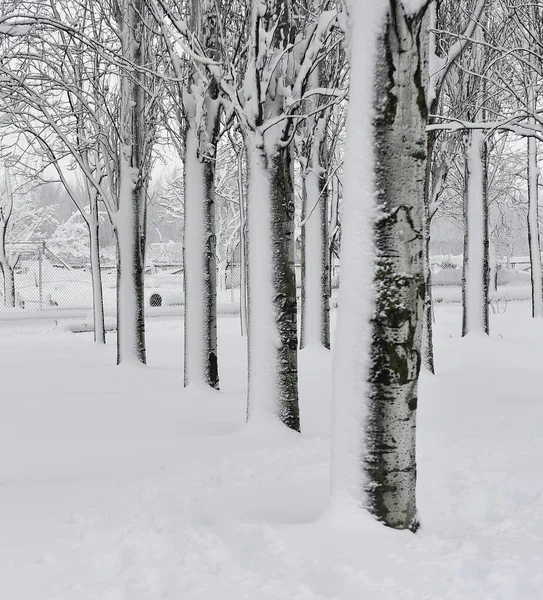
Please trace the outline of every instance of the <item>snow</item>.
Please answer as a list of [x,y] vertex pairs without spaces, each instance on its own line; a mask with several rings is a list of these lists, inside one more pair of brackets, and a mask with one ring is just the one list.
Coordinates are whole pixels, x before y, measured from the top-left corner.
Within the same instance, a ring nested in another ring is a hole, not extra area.
[[248,151],[250,179],[247,216],[248,222],[248,254],[250,258],[248,264],[248,292],[250,353],[252,364],[249,385],[249,396],[251,400],[249,408],[249,418],[266,421],[277,417],[279,410],[278,403],[276,366],[277,354],[277,345],[281,343],[278,337],[279,333],[274,318],[275,313],[273,283],[273,247],[269,225],[271,221],[270,190],[269,176],[266,170],[263,157],[256,147],[249,146]]
[[3,387],[0,403],[0,597],[13,600],[163,599],[221,600],[340,600],[416,598],[462,600],[532,600],[540,597],[543,568],[543,482],[541,475],[543,405],[540,401],[540,379],[542,322],[530,319],[530,302],[510,303],[503,314],[492,315],[492,338],[460,337],[460,306],[437,305],[435,331],[437,376],[422,376],[418,417],[418,501],[422,527],[417,534],[392,531],[346,510],[332,519],[326,514],[329,492],[331,367],[329,352],[310,349],[300,352],[302,435],[261,425],[245,428],[245,347],[235,315],[219,318],[219,342],[223,392],[183,389],[183,325],[179,317],[148,322],[148,366],[115,366],[115,340],[103,346],[94,345],[90,334],[73,335],[36,322],[0,321],[0,359]]
[[306,175],[306,187],[307,193],[305,213],[306,214],[305,229],[306,258],[305,267],[305,303],[303,316],[304,320],[304,334],[306,346],[318,346],[322,344],[322,295],[322,248],[321,205],[323,201],[319,187],[319,174],[311,169]]
[[191,317],[187,320],[186,339],[187,346],[192,351],[187,355],[185,380],[187,384],[205,385],[206,379],[206,360],[204,342],[205,323],[206,319],[205,291],[204,287],[206,283],[202,274],[206,272],[204,261],[206,241],[205,236],[206,227],[204,214],[206,205],[205,192],[203,188],[204,176],[202,163],[198,159],[198,153],[197,124],[191,123],[187,130],[186,140],[185,191],[185,219],[190,226],[184,227],[184,240],[185,258],[184,262],[186,303]]
[[361,464],[364,446],[364,419],[366,411],[365,399],[368,394],[369,352],[371,336],[370,322],[373,311],[373,274],[374,254],[372,224],[375,214],[373,163],[373,86],[367,84],[373,79],[377,35],[384,15],[383,2],[364,3],[352,2],[352,18],[350,35],[351,69],[350,79],[351,99],[347,122],[347,136],[345,152],[345,179],[343,200],[340,279],[342,283],[340,291],[337,339],[338,350],[335,355],[334,372],[333,448],[331,469],[333,501],[334,507],[342,511],[346,504],[360,504],[362,500],[363,478]]
[[484,334],[485,311],[484,292],[484,249],[483,238],[486,226],[484,214],[484,207],[485,197],[483,187],[483,165],[481,153],[485,138],[484,132],[480,130],[473,130],[466,152],[469,170],[467,188],[467,234],[468,240],[465,293],[466,297],[466,333]]
[[413,15],[419,11],[427,4],[428,4],[428,0],[402,0],[402,4],[406,13]]
[[123,148],[119,156],[120,167],[119,204],[117,212],[112,215],[112,220],[116,233],[116,239],[118,246],[119,276],[118,281],[117,312],[121,321],[120,326],[118,361],[126,364],[144,361],[139,348],[138,320],[137,313],[139,304],[134,280],[136,276],[136,271],[139,265],[135,265],[135,248],[139,243],[136,229],[139,225],[135,221],[135,216],[139,218],[140,210],[135,204],[133,192],[135,188],[136,175],[130,163],[130,159],[127,148]]

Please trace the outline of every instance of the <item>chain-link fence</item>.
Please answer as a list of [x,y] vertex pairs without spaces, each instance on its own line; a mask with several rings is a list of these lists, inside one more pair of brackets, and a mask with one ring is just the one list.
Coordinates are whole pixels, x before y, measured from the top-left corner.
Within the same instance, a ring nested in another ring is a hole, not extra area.
[[[0,307],[6,310],[40,311],[54,308],[65,309],[92,309],[92,280],[90,266],[87,261],[72,257],[62,257],[54,253],[45,242],[19,242],[6,244],[6,253],[8,262],[13,272],[15,295],[15,307],[10,306],[9,296],[3,281],[0,289],[1,299]],[[116,274],[114,266],[106,263],[102,268],[102,278],[105,308],[114,308],[116,300]]]
[[[20,311],[73,310],[91,310],[93,301],[91,269],[88,258],[53,252],[54,245],[47,242],[21,242],[6,245],[6,254],[14,274],[15,307],[10,307],[10,302],[6,301],[4,284],[0,285],[0,310]],[[183,288],[182,245],[175,243],[149,244],[146,259],[145,288],[144,293],[146,306],[154,307],[165,306],[182,306],[184,302]],[[240,306],[240,284],[241,278],[239,256],[234,251],[229,261],[217,265],[217,300],[220,310],[235,311]],[[101,273],[104,307],[108,311],[114,311],[116,306],[116,292],[117,280],[114,247],[101,248]],[[332,265],[332,288],[337,288],[339,280],[339,264]],[[301,279],[301,268],[297,263],[296,270],[298,285]]]
[[[92,279],[89,261],[84,257],[55,254],[47,242],[20,242],[6,245],[8,260],[13,269],[15,289],[15,309],[4,298],[4,285],[0,285],[0,310],[22,311],[69,310],[91,310],[93,298],[92,291]],[[146,260],[145,289],[145,306],[182,306],[184,302],[183,289],[182,245],[177,243],[149,244]],[[491,244],[490,263],[494,287],[507,286],[530,287],[530,265],[527,249],[521,245],[495,246]],[[430,259],[432,272],[432,284],[437,293],[446,287],[459,289],[461,285],[463,257],[461,240],[434,240],[431,245]],[[217,299],[220,310],[235,311],[240,305],[240,269],[239,256],[233,251],[230,260],[218,264],[217,277]],[[105,310],[114,311],[116,306],[116,281],[115,248],[102,248],[101,275]],[[339,265],[336,260],[332,266],[331,277],[333,296],[339,284]],[[296,264],[296,275],[299,286],[301,278],[301,267]]]
[[[531,268],[526,239],[511,239],[508,243],[491,241],[489,247],[489,263],[490,287],[491,293],[503,292],[513,299],[526,299],[530,297],[531,283]],[[463,261],[463,241],[459,239],[455,240],[438,240],[432,240],[430,251],[430,260],[432,275],[433,298],[440,300],[460,300],[460,292],[462,283]]]

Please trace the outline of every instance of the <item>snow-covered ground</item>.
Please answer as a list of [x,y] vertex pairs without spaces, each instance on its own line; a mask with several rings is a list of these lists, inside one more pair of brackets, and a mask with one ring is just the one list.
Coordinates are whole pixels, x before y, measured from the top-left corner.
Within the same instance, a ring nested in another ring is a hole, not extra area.
[[222,393],[182,388],[182,322],[180,318],[152,319],[148,325],[148,367],[114,367],[115,346],[94,347],[89,334],[70,334],[53,321],[0,321],[0,599],[5,600],[333,600],[443,600],[537,600],[543,596],[543,408],[540,373],[543,362],[543,321],[531,321],[529,303],[510,303],[491,317],[492,337],[459,339],[460,306],[451,304],[436,307],[436,376],[423,375],[419,403],[419,504],[422,529],[416,534],[387,530],[361,514],[326,514],[329,460],[330,355],[309,349],[301,353],[301,407],[303,435],[272,429],[244,427],[245,354],[237,316],[222,316],[219,321]]

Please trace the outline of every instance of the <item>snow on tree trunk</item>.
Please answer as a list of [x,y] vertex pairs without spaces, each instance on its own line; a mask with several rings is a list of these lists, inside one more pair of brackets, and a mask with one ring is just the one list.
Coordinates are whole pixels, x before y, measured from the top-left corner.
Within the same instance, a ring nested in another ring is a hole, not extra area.
[[105,332],[104,313],[102,283],[101,277],[100,266],[99,231],[98,212],[95,203],[91,208],[91,217],[88,222],[90,249],[90,260],[92,284],[93,302],[94,341],[98,343],[105,343]]
[[15,288],[14,273],[7,257],[4,252],[0,250],[0,269],[1,267],[4,283],[4,307],[16,307]]
[[326,144],[325,133],[322,126],[317,126],[315,134],[309,142],[308,154],[305,158],[307,166],[303,173],[302,250],[301,273],[302,277],[301,328],[301,348],[308,346],[321,346],[330,349],[330,320],[329,316],[330,272],[328,229],[328,214],[326,176]]
[[[185,164],[184,279],[185,295],[184,384],[208,385],[218,390],[219,382],[217,351],[217,274],[215,208],[215,162],[220,120],[220,104],[218,84],[215,76],[209,71],[205,78],[200,71],[200,67],[194,66],[187,87],[183,92],[183,102],[186,121],[185,130]],[[218,35],[217,17],[214,3],[207,0],[191,0],[191,22],[196,38],[213,59],[217,53]]]
[[243,153],[241,150],[238,157],[238,189],[239,207],[240,227],[239,256],[240,254],[239,271],[240,299],[240,315],[241,335],[246,336],[248,321],[247,314],[248,310],[247,301],[247,262],[246,257],[247,253],[246,216],[245,198],[242,166],[243,168]]
[[218,261],[217,268],[217,290],[223,293],[226,292],[227,288],[226,280],[227,278],[227,260],[225,256],[224,260]]
[[298,385],[297,378],[297,314],[294,257],[294,207],[293,166],[290,148],[257,142],[251,131],[246,136],[249,167],[249,183],[247,209],[248,229],[248,301],[249,315],[248,346],[250,366],[248,392],[248,419],[277,417],[290,428],[299,431]]
[[0,209],[0,267],[2,271],[4,284],[3,288],[4,292],[4,306],[9,307],[16,307],[14,272],[6,252],[5,241],[7,224],[3,216],[2,209]]
[[215,248],[216,242],[215,227],[214,164],[212,159],[201,155],[197,138],[198,132],[189,116],[189,124],[186,131],[185,184],[184,271],[185,299],[185,386],[192,384],[204,384],[218,389],[219,383],[217,353],[216,284],[217,273]]
[[424,269],[425,291],[423,327],[422,358],[424,367],[431,373],[435,373],[434,351],[433,344],[433,320],[432,283],[432,275],[430,259],[430,241],[431,237],[430,233],[431,225],[428,203],[425,204],[423,258]]
[[[425,285],[424,315],[423,322],[422,357],[423,366],[431,373],[435,373],[434,353],[433,342],[433,314],[432,291],[432,275],[430,257],[430,251],[432,207],[430,205],[432,201],[432,164],[434,160],[434,152],[435,134],[431,131],[427,136],[427,162],[425,180],[424,207],[423,250],[423,257]],[[430,17],[433,23],[433,10]],[[434,103],[434,108],[437,104],[438,103]]]
[[416,530],[418,526],[415,491],[416,485],[416,413],[418,398],[418,379],[421,363],[421,341],[425,293],[425,278],[423,258],[424,224],[424,202],[427,148],[426,126],[427,122],[426,94],[428,83],[428,25],[425,15],[428,4],[409,15],[401,2],[392,0],[386,26],[380,41],[376,80],[376,111],[374,137],[376,164],[375,175],[379,214],[375,223],[375,238],[377,251],[375,273],[376,303],[373,319],[370,378],[370,395],[366,437],[367,451],[364,461],[368,479],[366,489],[370,511],[386,525],[394,528]]
[[[144,95],[141,71],[136,68],[131,74],[123,73],[121,78],[119,172],[118,210],[114,215],[113,223],[117,238],[118,253],[117,322],[117,363],[146,363],[144,315],[145,189],[142,174],[144,169],[143,142],[146,132],[142,119],[144,112]],[[141,65],[143,61],[143,37],[144,32],[143,13],[143,0],[123,0],[121,17],[123,56],[133,65]]]
[[483,131],[474,129],[468,131],[466,135],[466,154],[464,204],[464,253],[462,289],[463,312],[462,317],[462,336],[472,333],[489,334],[489,313],[488,309],[489,293],[489,249],[488,226],[488,209],[486,188],[487,158],[485,135]]
[[537,143],[534,137],[528,138],[528,234],[531,270],[532,296],[532,315],[535,319],[543,317],[543,283],[541,257],[539,227],[538,202],[538,186],[539,172],[537,164]]
[[139,202],[138,191],[131,180],[130,173],[126,173],[121,165],[121,183],[119,197],[119,203],[120,207],[115,216],[115,230],[118,249],[117,282],[117,363],[146,363],[144,316],[144,257],[141,237],[136,232],[140,232],[140,216],[136,206]]
[[347,135],[345,150],[344,183],[342,203],[342,220],[339,300],[333,366],[333,402],[330,476],[331,480],[331,509],[341,513],[345,507],[367,505],[364,493],[366,479],[361,459],[366,454],[364,425],[368,411],[371,328],[374,300],[373,275],[374,249],[372,232],[375,210],[374,161],[372,143],[373,90],[371,85],[376,61],[376,32],[384,17],[383,10],[374,3],[364,6],[355,0],[351,0],[349,27],[347,37],[350,43],[350,100],[346,127]]
[[2,271],[4,286],[4,306],[15,308],[16,302],[14,272],[6,251],[6,237],[8,225],[11,218],[13,207],[13,195],[9,173],[5,172],[5,192],[6,196],[4,206],[0,207],[0,267]]

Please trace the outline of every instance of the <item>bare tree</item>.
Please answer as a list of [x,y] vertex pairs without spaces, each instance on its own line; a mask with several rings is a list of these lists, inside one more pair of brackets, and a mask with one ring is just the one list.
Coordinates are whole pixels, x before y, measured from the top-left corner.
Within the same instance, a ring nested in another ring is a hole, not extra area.
[[6,250],[6,239],[7,231],[13,211],[13,191],[9,172],[4,164],[3,173],[3,185],[1,190],[2,196],[0,203],[0,269],[1,267],[4,283],[4,305],[7,307],[16,307],[14,271],[13,267],[8,257]]
[[[333,175],[332,164],[332,156],[337,139],[331,136],[330,120],[333,106],[319,112],[320,106],[328,104],[329,96],[321,97],[316,92],[306,103],[305,111],[310,115],[299,129],[297,143],[298,157],[300,164],[302,187],[301,258],[301,313],[300,348],[310,345],[315,345],[330,349],[330,297],[331,293],[329,217],[329,192]],[[326,89],[330,94],[335,87],[338,96],[345,94],[339,87],[346,71],[342,64],[345,56],[340,47],[334,57],[319,62],[311,75],[310,88],[316,91],[320,88]]]

